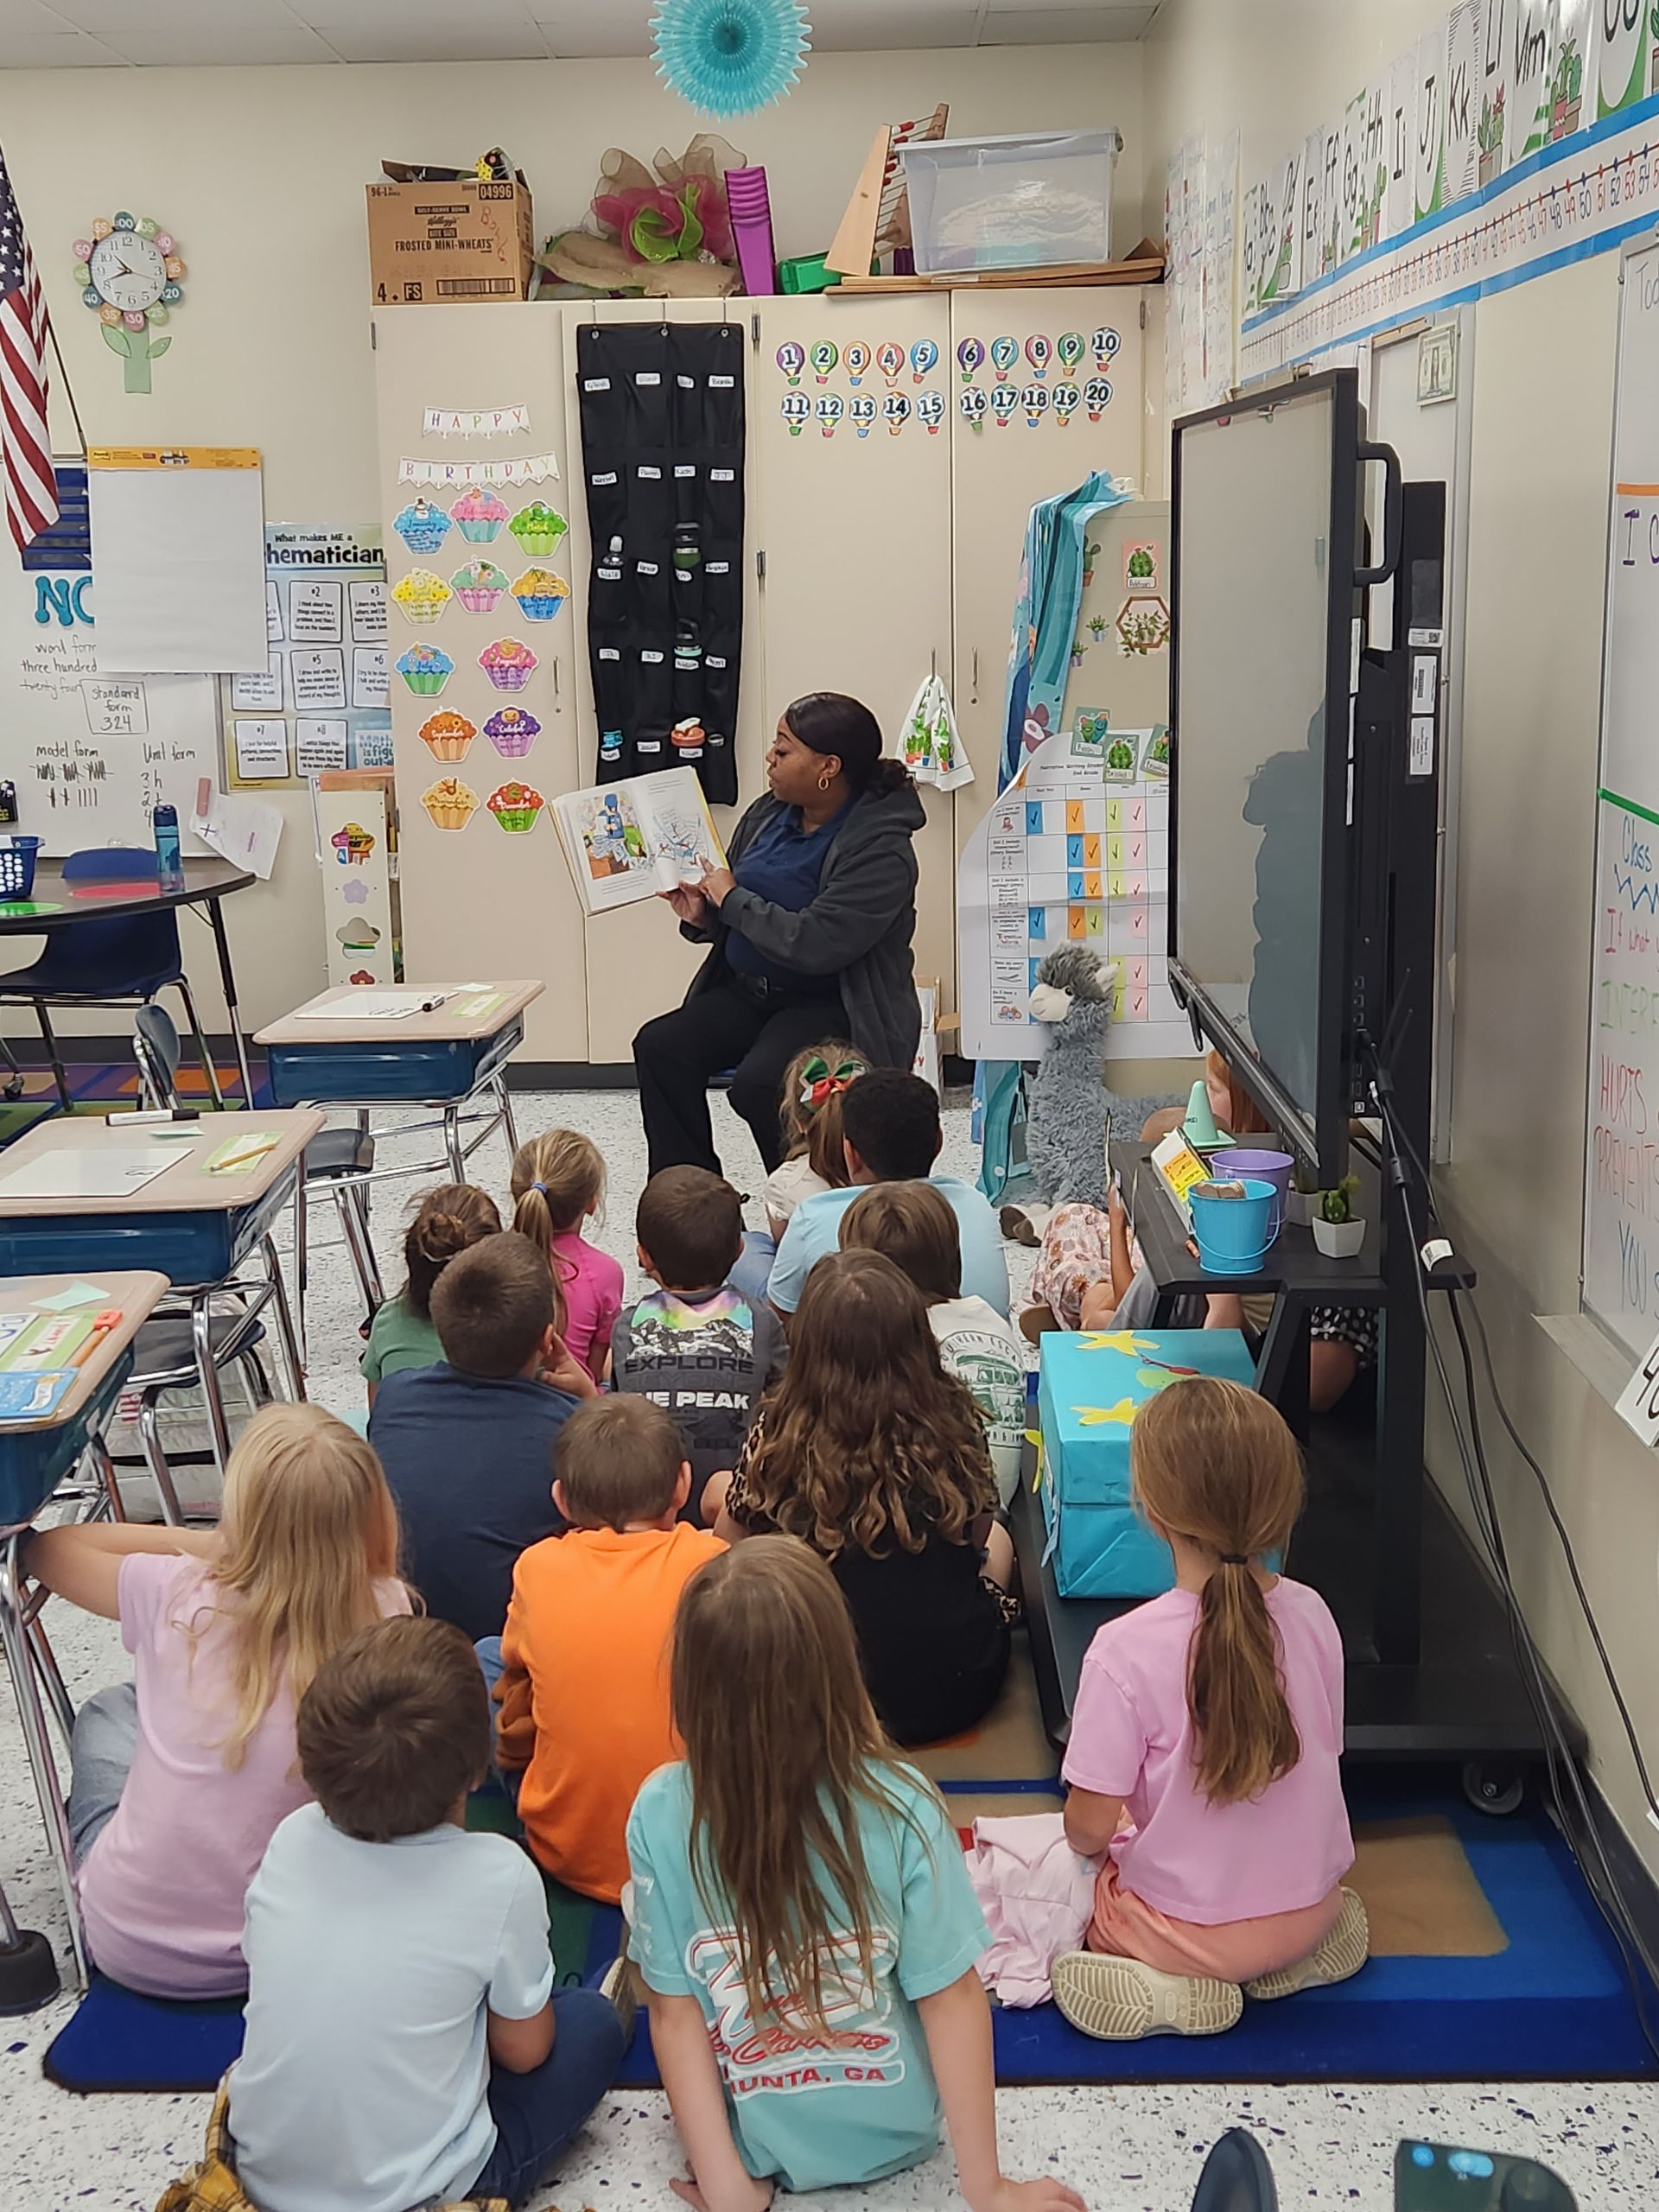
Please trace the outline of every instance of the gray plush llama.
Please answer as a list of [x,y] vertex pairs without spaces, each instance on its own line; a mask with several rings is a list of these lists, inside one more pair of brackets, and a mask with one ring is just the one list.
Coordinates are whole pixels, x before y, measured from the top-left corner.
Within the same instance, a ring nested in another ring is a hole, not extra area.
[[1109,1181],[1106,1147],[1112,1100],[1103,1080],[1104,1044],[1112,1016],[1111,995],[1116,979],[1116,963],[1101,961],[1087,945],[1068,945],[1045,957],[1029,1002],[1033,1019],[1052,1025],[1048,1046],[1030,1084],[1026,1147],[1028,1165],[1042,1198],[1050,1207],[1075,1202],[1105,1207]]

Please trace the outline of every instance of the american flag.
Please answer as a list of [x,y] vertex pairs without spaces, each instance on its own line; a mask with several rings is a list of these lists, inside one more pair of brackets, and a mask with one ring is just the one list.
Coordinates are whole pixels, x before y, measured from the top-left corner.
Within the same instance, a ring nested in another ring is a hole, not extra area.
[[5,505],[11,534],[20,552],[58,518],[57,484],[51,461],[47,410],[48,382],[45,353],[49,332],[46,305],[3,157],[0,155],[0,448],[3,454]]

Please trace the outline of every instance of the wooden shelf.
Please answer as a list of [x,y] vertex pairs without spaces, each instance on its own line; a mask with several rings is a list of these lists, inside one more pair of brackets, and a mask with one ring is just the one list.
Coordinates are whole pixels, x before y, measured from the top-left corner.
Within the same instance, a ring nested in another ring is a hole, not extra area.
[[1038,269],[990,270],[935,275],[846,276],[820,296],[883,295],[1011,289],[1040,289],[1089,285],[1103,286],[1155,283],[1163,280],[1164,263],[1161,257],[1102,264],[1075,264]]

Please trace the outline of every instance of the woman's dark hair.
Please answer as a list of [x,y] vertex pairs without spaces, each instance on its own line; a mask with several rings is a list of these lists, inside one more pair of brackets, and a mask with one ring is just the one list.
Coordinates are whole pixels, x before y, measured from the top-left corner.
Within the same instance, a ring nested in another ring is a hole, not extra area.
[[494,1202],[482,1191],[470,1185],[445,1185],[428,1192],[421,1201],[405,1235],[404,1253],[408,1277],[403,1296],[410,1310],[423,1318],[429,1318],[431,1291],[448,1262],[486,1236],[499,1233],[502,1225]]
[[849,696],[831,691],[804,695],[789,705],[781,717],[796,740],[815,753],[838,757],[849,785],[859,794],[869,790],[883,795],[909,786],[913,780],[902,761],[884,756],[881,730],[871,709]]

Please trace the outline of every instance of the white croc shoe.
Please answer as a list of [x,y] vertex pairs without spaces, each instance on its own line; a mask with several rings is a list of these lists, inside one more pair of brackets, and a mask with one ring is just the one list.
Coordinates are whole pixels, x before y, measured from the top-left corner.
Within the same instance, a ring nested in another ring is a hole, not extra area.
[[1338,1983],[1357,1975],[1369,1957],[1369,1923],[1364,1904],[1356,1892],[1344,1888],[1340,1914],[1331,1932],[1308,1957],[1285,1968],[1245,1983],[1244,1993],[1252,1999],[1267,2000],[1287,1997],[1311,1987]]
[[1057,1957],[1050,1972],[1053,1996],[1065,2018],[1084,2034],[1103,2040],[1134,2040],[1157,2034],[1206,2035],[1223,2032],[1237,2024],[1243,2011],[1243,1993],[1236,1985],[1214,1979],[1182,1977],[1159,1972],[1138,1961],[1110,1955],[1077,1951]]

